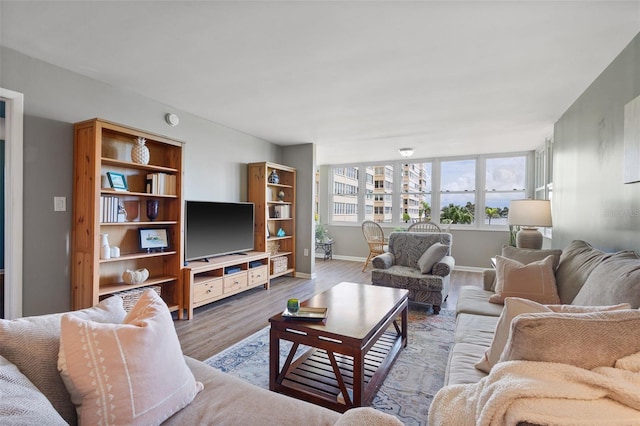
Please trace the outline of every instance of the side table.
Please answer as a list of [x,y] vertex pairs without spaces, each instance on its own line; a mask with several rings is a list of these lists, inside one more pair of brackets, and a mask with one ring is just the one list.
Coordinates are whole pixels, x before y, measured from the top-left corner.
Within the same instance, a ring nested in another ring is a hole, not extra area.
[[323,250],[324,254],[324,259],[322,260],[332,259],[332,247],[334,243],[334,240],[330,239],[331,240],[324,241],[322,242],[316,241],[315,250]]

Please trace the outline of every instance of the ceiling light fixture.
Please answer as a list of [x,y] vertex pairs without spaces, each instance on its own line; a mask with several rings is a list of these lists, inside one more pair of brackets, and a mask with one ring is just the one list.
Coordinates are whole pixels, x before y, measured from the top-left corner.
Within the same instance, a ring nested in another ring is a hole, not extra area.
[[414,154],[414,149],[412,148],[401,148],[397,151],[405,158],[407,158]]

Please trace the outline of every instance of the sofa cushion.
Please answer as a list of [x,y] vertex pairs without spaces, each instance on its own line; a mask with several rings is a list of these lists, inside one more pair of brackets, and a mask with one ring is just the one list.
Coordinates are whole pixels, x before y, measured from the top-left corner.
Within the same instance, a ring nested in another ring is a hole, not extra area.
[[518,315],[525,313],[548,312],[552,311],[543,305],[537,303],[530,300],[520,298],[508,297],[504,301],[504,307],[501,315],[494,330],[493,338],[488,348],[480,359],[475,363],[475,367],[484,372],[489,373],[491,369],[499,360],[507,341],[512,320]]
[[434,276],[422,274],[418,269],[405,267],[403,266],[396,265],[384,270],[372,270],[372,281],[379,285],[398,288],[402,288],[417,291],[442,291],[442,278],[438,276]]
[[485,353],[486,346],[469,343],[456,343],[451,350],[445,376],[444,384],[449,385],[475,383],[487,375],[487,374],[475,368],[474,363]]
[[456,306],[456,316],[465,313],[481,316],[486,316],[499,317],[502,312],[503,306],[498,304],[490,303],[487,300],[495,293],[492,291],[488,291],[478,287],[469,285],[460,287],[458,294],[458,300]]
[[602,312],[576,313],[545,313],[523,314],[513,319],[509,338],[500,358],[500,362],[514,360],[564,363],[590,370],[597,367],[605,366],[612,367],[619,358],[640,352],[640,311],[627,309]]
[[449,247],[444,245],[439,242],[437,242],[432,245],[422,254],[418,260],[417,265],[419,270],[424,274],[431,273],[433,266],[443,258],[447,254]]
[[215,369],[204,363],[185,356],[187,364],[198,381],[203,383],[204,387],[203,391],[198,394],[187,408],[176,413],[165,422],[162,426],[205,425],[258,425],[262,426],[277,425],[298,425],[325,426],[334,425],[341,415],[334,411],[300,400],[257,387],[245,381]]
[[[70,424],[76,424],[76,413],[68,392],[57,370],[57,364],[60,335],[60,320],[62,313],[21,318],[14,320],[0,320],[0,354],[16,365],[25,376],[43,393],[62,417]],[[126,314],[121,297],[114,296],[104,300],[94,307],[74,312],[76,316],[89,320],[106,323],[121,323]]]
[[530,313],[555,312],[560,313],[582,313],[628,309],[631,307],[628,303],[608,306],[584,306],[562,305],[543,305],[526,299],[516,298],[506,298],[503,312],[497,324],[492,342],[482,358],[474,366],[484,372],[488,373],[499,360],[508,340],[512,320],[517,316],[521,314]]
[[593,270],[571,304],[584,305],[611,304],[628,302],[635,309],[640,308],[640,258],[635,252],[618,252],[597,265]]
[[573,240],[563,251],[556,272],[556,285],[558,289],[558,293],[562,304],[570,304],[578,293],[595,267],[614,254],[612,253],[606,253],[592,247],[589,243],[579,240]]
[[560,302],[557,292],[553,267],[553,256],[548,256],[543,260],[530,263],[525,265],[515,260],[509,259],[502,256],[496,256],[496,293],[489,298],[489,302],[503,304],[505,297],[519,297],[537,301],[541,303],[555,304]]
[[61,337],[58,367],[78,412],[79,424],[131,424],[136,425],[159,424],[190,403],[203,386],[197,382],[185,362],[170,312],[165,303],[154,290],[146,290],[128,314],[122,324],[105,324],[79,318],[73,313],[64,314],[61,319]]
[[559,263],[562,250],[558,249],[533,249],[519,248],[508,245],[504,245],[502,248],[502,256],[519,262],[526,265],[527,264],[543,260],[548,256],[552,256],[553,260],[553,271],[557,269]]
[[47,399],[28,379],[25,375],[20,372],[16,366],[0,355],[0,423],[5,426],[32,425],[68,425]]
[[499,317],[491,316],[477,315],[462,313],[456,317],[455,343],[461,342],[484,346],[488,348],[491,344]]

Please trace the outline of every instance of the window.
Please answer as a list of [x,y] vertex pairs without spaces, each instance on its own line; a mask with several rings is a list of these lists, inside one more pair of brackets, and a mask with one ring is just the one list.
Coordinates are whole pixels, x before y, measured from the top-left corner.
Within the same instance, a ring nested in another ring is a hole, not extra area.
[[333,206],[331,220],[333,222],[358,222],[357,207],[358,203],[359,175],[359,167],[337,167],[332,169],[333,173],[333,194],[331,198]]
[[431,220],[431,199],[432,165],[431,161],[430,162],[414,163],[402,164],[402,187],[400,196],[402,203],[402,221],[407,223],[422,220]]
[[488,158],[485,164],[485,206],[484,223],[487,225],[507,225],[507,219],[510,201],[516,199],[522,199],[526,198],[526,168],[527,156],[508,157]]
[[374,182],[374,187],[373,191],[374,197],[374,212],[372,220],[376,222],[385,223],[391,223],[393,220],[392,209],[393,203],[391,194],[393,189],[393,165],[379,165],[374,167],[374,174],[373,178]]
[[[448,223],[470,227],[505,227],[510,200],[530,197],[533,193],[533,180],[528,175],[530,168],[529,163],[534,159],[533,152],[507,155],[483,155],[472,157],[444,159],[429,159],[407,163],[406,159],[382,164],[362,164],[331,167],[330,174],[332,193],[330,210],[332,223],[360,223],[366,219],[405,228],[412,222],[425,219],[442,224]],[[552,187],[543,185],[548,196]],[[538,170],[538,153],[536,153],[536,173]],[[546,157],[549,151],[546,147],[542,155]]]
[[468,160],[442,161],[441,166],[440,223],[465,224],[473,224],[475,216],[476,159],[466,159]]

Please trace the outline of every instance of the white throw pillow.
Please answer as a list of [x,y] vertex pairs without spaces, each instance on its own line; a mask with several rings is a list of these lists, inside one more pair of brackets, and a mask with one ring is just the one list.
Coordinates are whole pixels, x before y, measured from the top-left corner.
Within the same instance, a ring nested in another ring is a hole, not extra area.
[[437,242],[432,245],[422,254],[417,263],[418,267],[423,274],[427,274],[431,272],[434,265],[438,262],[448,253],[449,247],[441,243]]
[[496,256],[496,284],[495,293],[489,298],[489,302],[499,304],[503,304],[506,297],[518,297],[527,299],[546,304],[560,304],[553,267],[554,261],[554,256],[548,256],[541,261],[533,262],[525,265],[517,261],[500,256]]
[[501,355],[499,362],[518,360],[561,363],[575,366],[588,370],[598,367],[613,367],[619,359],[640,352],[640,311],[633,309],[624,309],[605,312],[567,313],[544,313],[522,314],[512,321],[509,338]]
[[170,313],[164,301],[152,290],[146,290],[121,324],[102,324],[78,318],[72,313],[63,315],[61,321],[61,336],[58,368],[78,412],[79,424],[115,424],[146,425],[159,424],[190,403],[203,386],[196,381],[191,371],[186,365]]
[[498,322],[490,348],[487,349],[484,355],[475,365],[476,368],[486,373],[488,373],[499,360],[508,340],[511,328],[512,321],[517,315],[528,313],[583,313],[609,311],[627,309],[631,308],[629,304],[623,304],[608,306],[586,306],[564,305],[543,305],[527,299],[508,297],[505,301],[503,310]]

